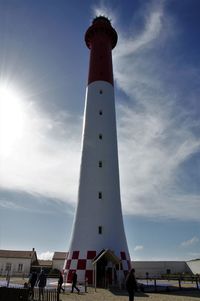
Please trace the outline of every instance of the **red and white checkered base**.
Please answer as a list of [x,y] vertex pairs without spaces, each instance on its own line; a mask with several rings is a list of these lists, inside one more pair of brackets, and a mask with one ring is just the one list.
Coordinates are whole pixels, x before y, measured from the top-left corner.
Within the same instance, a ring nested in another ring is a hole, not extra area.
[[[66,258],[64,266],[64,268],[66,275],[66,281],[70,283],[72,282],[72,275],[74,271],[77,273],[78,277],[78,281],[84,282],[87,278],[88,284],[92,284],[93,282],[93,274],[94,268],[92,263],[94,258],[98,255],[96,251],[91,250],[86,252],[76,251],[68,252]],[[125,277],[131,267],[131,263],[129,259],[127,257],[126,252],[122,251],[121,251],[119,255],[119,259],[121,260],[121,265],[120,270],[123,271]],[[119,267],[117,268],[116,266],[116,270],[118,269],[119,271]]]

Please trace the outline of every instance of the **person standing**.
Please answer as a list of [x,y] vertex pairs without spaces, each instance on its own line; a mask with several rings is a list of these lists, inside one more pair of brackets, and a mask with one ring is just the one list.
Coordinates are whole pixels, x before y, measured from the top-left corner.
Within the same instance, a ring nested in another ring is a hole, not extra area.
[[46,285],[46,276],[44,272],[44,271],[43,269],[39,275],[38,279],[39,295],[39,301],[41,301],[41,297],[42,295],[42,300],[44,300],[44,289]]
[[74,271],[72,279],[72,286],[71,293],[73,293],[75,287],[75,289],[76,289],[79,294],[80,292],[80,291],[78,287],[77,286],[77,275],[75,271]]
[[129,296],[129,301],[133,301],[134,299],[135,291],[137,291],[137,282],[135,276],[135,270],[133,269],[132,268],[127,276],[126,281],[126,288],[128,292]]

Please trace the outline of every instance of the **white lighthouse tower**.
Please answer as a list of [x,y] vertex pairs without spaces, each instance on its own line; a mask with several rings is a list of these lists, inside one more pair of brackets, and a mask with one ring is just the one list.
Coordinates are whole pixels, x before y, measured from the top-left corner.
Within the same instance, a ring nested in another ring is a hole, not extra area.
[[70,283],[73,271],[77,271],[78,281],[84,281],[87,277],[89,284],[97,280],[97,285],[103,285],[106,281],[110,284],[119,280],[119,277],[125,276],[130,267],[130,258],[124,228],[122,214],[120,194],[117,139],[116,128],[115,103],[114,94],[112,60],[112,49],[116,46],[117,40],[117,33],[107,18],[101,16],[94,19],[92,24],[88,29],[85,35],[85,41],[87,46],[90,50],[90,60],[88,82],[86,93],[82,143],[82,153],[78,197],[78,202],[71,241],[68,254],[65,261],[64,268],[67,275],[67,281]]

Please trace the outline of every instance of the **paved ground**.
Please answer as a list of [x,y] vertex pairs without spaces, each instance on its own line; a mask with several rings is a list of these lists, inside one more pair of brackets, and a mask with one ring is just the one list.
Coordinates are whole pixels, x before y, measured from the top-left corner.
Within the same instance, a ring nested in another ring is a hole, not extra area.
[[[65,301],[128,301],[128,297],[126,293],[127,292],[112,292],[108,290],[102,289],[97,289],[96,293],[93,288],[90,289],[89,287],[88,293],[81,293],[79,294],[75,293],[71,294],[70,292],[60,294],[60,300]],[[200,296],[200,291],[194,290],[190,291],[182,291],[178,292],[160,293],[162,294],[156,293],[137,293],[135,297],[135,301],[191,301],[197,301]]]
[[[65,293],[60,293],[60,300],[65,301],[128,301],[128,294],[124,291],[113,291],[102,289],[96,289],[96,293],[94,288],[88,287],[88,293],[84,292],[85,288],[80,286],[81,294],[74,293],[70,293],[71,289],[71,285],[65,285]],[[191,301],[195,301],[200,300],[200,291],[194,288],[189,290],[186,283],[183,290],[179,291],[177,290],[168,292],[158,293],[146,293],[138,292],[135,297],[135,301]],[[22,285],[28,279],[21,279],[11,278],[11,285],[15,284]],[[54,280],[49,283],[50,287],[57,287],[57,280]],[[0,283],[6,280],[0,277]],[[189,287],[191,288],[191,283]]]

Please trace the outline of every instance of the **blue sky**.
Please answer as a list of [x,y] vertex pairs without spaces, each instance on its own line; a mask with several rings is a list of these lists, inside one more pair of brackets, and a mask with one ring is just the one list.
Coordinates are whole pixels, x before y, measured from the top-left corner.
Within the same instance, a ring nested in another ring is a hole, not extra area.
[[49,258],[54,251],[67,251],[70,238],[77,199],[83,114],[88,71],[89,52],[84,42],[84,33],[96,15],[102,14],[110,18],[120,37],[113,54],[120,173],[121,194],[125,228],[130,252],[132,260],[184,260],[200,258],[200,135],[200,107],[199,103],[200,85],[199,36],[200,32],[200,2],[196,0],[141,1],[83,1],[45,0],[41,1],[27,0],[0,0],[0,99],[1,103],[0,118],[0,249],[36,249],[40,258]]

